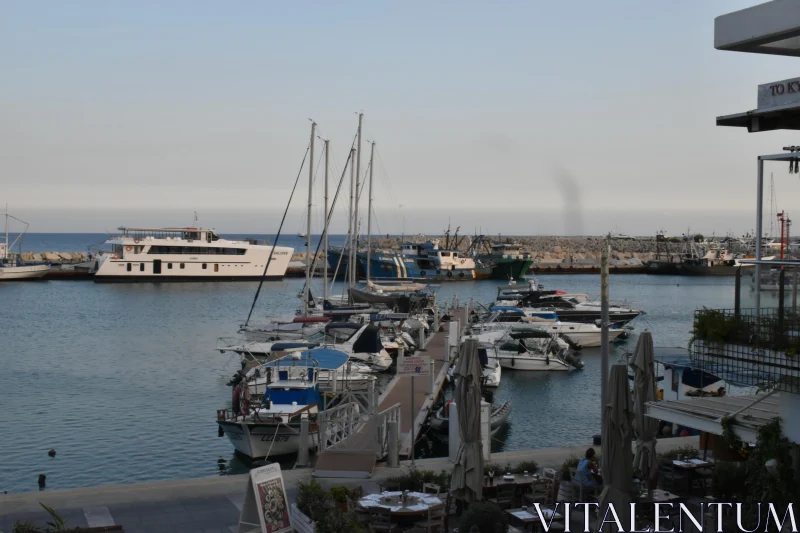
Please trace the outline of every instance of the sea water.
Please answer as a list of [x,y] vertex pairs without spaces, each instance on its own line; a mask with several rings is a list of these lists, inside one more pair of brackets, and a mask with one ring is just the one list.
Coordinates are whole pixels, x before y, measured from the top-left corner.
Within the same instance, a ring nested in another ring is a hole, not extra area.
[[[225,384],[240,366],[237,357],[216,351],[217,337],[234,336],[250,310],[258,282],[99,284],[89,281],[0,282],[0,423],[1,491],[37,490],[37,476],[44,472],[50,489],[244,472],[247,467],[235,458],[227,438],[217,437],[216,409],[231,405],[231,388]],[[507,428],[493,445],[494,451],[582,444],[599,432],[600,349],[583,349],[584,370],[553,374],[505,370],[494,401],[512,400],[513,408]],[[657,346],[687,346],[695,308],[732,308],[734,296],[733,278],[699,278],[617,274],[611,278],[611,297],[644,308],[648,314],[636,321],[634,336],[614,346],[612,364],[635,345],[638,332],[650,330]],[[298,308],[303,279],[265,283],[253,314],[253,322],[264,321],[267,315],[291,315]],[[100,235],[51,234],[27,237],[25,250],[80,251],[104,238]],[[484,304],[495,298],[499,281],[445,283],[436,288],[438,301],[451,300],[456,293],[461,304],[472,298]],[[538,280],[548,288],[598,295],[599,275],[546,275]],[[421,456],[441,450],[427,434],[417,447]]]

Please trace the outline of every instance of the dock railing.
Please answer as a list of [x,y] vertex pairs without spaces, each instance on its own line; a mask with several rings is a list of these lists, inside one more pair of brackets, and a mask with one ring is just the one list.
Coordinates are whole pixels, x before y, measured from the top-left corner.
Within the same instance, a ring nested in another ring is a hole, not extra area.
[[346,438],[360,430],[366,421],[366,417],[357,403],[353,402],[348,402],[326,410],[319,413],[318,417],[319,439],[319,451],[322,452],[327,448],[335,446],[343,442]]
[[[392,447],[391,438],[397,439],[400,426],[401,416],[401,404],[397,403],[392,406],[377,414],[375,418],[378,449],[376,453],[378,459],[386,457],[392,449],[396,450],[397,442],[395,442],[395,448]],[[394,430],[390,430],[392,424],[394,424]]]

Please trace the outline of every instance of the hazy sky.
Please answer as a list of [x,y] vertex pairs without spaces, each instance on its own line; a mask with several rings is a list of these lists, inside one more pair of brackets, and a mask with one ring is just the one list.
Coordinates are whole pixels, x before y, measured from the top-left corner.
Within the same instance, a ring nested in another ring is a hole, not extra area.
[[[99,231],[122,224],[189,224],[196,209],[202,224],[225,232],[252,231],[275,232],[307,145],[311,118],[319,123],[319,133],[331,140],[332,172],[338,179],[357,125],[357,110],[365,113],[364,140],[376,140],[375,209],[381,233],[441,232],[451,218],[454,227],[515,234],[683,231],[746,231],[754,228],[755,158],[797,141],[785,132],[749,134],[742,130],[715,127],[715,116],[755,109],[757,84],[797,76],[798,59],[717,51],[713,47],[714,17],[761,2],[753,0],[449,2],[45,2],[8,0],[0,4],[0,198],[31,224],[31,231]],[[799,183],[782,164],[773,166],[780,207],[800,217]],[[307,172],[301,181],[286,228],[299,232],[307,195]],[[315,187],[315,219],[321,208],[321,187]],[[369,155],[366,141],[361,166],[365,172]],[[333,232],[347,224],[342,210]]]

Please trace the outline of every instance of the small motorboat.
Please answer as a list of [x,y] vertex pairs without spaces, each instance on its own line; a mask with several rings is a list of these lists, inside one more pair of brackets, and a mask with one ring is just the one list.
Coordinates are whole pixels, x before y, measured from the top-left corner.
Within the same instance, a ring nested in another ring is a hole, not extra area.
[[[495,435],[502,427],[506,422],[512,410],[512,405],[509,400],[500,405],[492,407],[490,426],[491,430],[491,435]],[[449,430],[449,418],[448,407],[451,400],[441,407],[431,416],[430,423],[431,428],[438,432],[446,435]]]

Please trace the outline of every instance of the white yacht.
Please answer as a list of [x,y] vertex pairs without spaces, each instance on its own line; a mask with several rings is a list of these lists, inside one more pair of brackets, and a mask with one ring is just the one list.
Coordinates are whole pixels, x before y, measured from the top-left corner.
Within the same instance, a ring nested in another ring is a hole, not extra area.
[[[279,280],[283,278],[294,250],[288,247],[271,246],[253,239],[234,241],[219,237],[213,231],[200,228],[164,228],[158,229],[136,228],[119,228],[120,234],[106,241],[112,248],[111,253],[103,253],[96,258],[94,268],[96,281],[242,281],[266,279]],[[272,252],[272,258],[265,276],[264,271]]]

